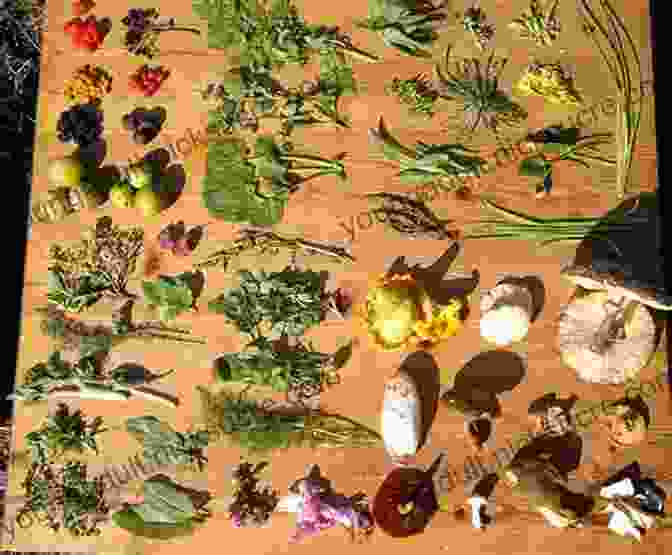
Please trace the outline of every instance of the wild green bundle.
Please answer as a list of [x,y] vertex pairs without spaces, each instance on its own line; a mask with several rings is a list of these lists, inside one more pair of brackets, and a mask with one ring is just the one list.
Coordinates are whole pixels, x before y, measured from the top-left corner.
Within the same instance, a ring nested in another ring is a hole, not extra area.
[[458,144],[431,145],[419,142],[414,149],[402,145],[390,134],[381,118],[377,129],[371,129],[369,133],[373,143],[381,148],[385,158],[398,162],[400,166],[399,177],[403,183],[426,183],[449,178],[476,175],[480,175],[481,169],[486,163],[484,159],[478,156],[475,151]]
[[589,237],[606,240],[618,253],[618,249],[611,239],[616,233],[631,233],[639,225],[645,225],[649,222],[647,218],[640,218],[626,214],[612,217],[590,218],[543,219],[530,216],[506,209],[484,199],[481,204],[501,217],[497,220],[485,220],[475,223],[473,228],[463,234],[463,239],[494,238],[504,238],[535,241],[538,245],[542,247],[561,242],[579,242]]
[[277,254],[284,249],[290,252],[294,257],[299,251],[307,255],[327,257],[331,259],[335,258],[343,262],[353,262],[354,258],[343,248],[304,239],[300,237],[293,237],[265,229],[251,227],[247,227],[240,230],[239,235],[228,248],[217,251],[195,266],[199,268],[211,267],[221,264],[226,270],[232,260],[246,252],[257,252],[261,254]]
[[586,0],[579,0],[579,11],[584,22],[584,31],[595,44],[615,83],[618,90],[617,117],[617,193],[620,199],[627,194],[631,174],[633,157],[640,126],[642,113],[642,105],[637,103],[633,97],[634,90],[644,91],[644,85],[638,48],[635,44],[623,21],[616,13],[612,5],[606,0],[596,0],[600,13],[591,6],[594,2]]
[[86,231],[79,245],[65,248],[55,244],[50,248],[49,301],[66,311],[79,312],[98,301],[104,295],[125,298],[134,298],[126,289],[130,277],[135,270],[137,261],[143,251],[144,241],[144,232],[139,226],[126,229],[113,225],[111,217],[100,217],[94,228]]
[[378,433],[358,423],[341,416],[314,412],[301,415],[287,415],[263,409],[258,403],[245,397],[244,393],[237,396],[227,391],[214,394],[199,385],[198,390],[200,394],[204,417],[208,428],[215,437],[226,437],[235,444],[245,449],[262,452],[277,449],[283,449],[307,444],[313,448],[373,446],[379,445],[382,439]]
[[362,51],[353,46],[350,38],[342,33],[338,28],[307,23],[290,0],[193,0],[193,11],[208,22],[208,44],[210,48],[235,50],[242,65],[248,65],[254,63],[271,68],[293,63],[305,65],[313,54],[327,50],[338,50],[368,62],[377,61],[377,58]]
[[358,23],[358,26],[378,33],[387,46],[398,50],[405,54],[420,57],[432,57],[429,50],[438,37],[437,28],[446,18],[442,5],[436,7],[430,0],[369,0],[369,17]]
[[463,111],[467,130],[472,133],[481,125],[497,133],[501,126],[512,126],[518,124],[527,117],[526,111],[499,89],[499,79],[508,60],[504,58],[496,58],[494,53],[489,56],[487,61],[484,65],[476,57],[453,62],[454,68],[451,72],[450,47],[445,54],[445,69],[436,64],[435,73],[438,81],[436,89],[440,97],[459,102]]
[[102,417],[97,417],[90,421],[86,420],[81,410],[71,413],[67,405],[63,403],[59,403],[57,410],[40,429],[31,432],[26,435],[26,441],[30,449],[33,462],[40,464],[48,464],[50,459],[57,459],[67,452],[75,451],[80,453],[90,450],[98,454],[98,447],[95,436],[106,431],[102,426],[103,421]]
[[334,175],[346,180],[345,166],[339,158],[328,160],[315,155],[295,153],[291,142],[277,143],[271,135],[256,138],[253,154],[244,142],[235,139],[219,141],[210,145],[208,155],[208,168],[202,191],[204,203],[211,216],[232,223],[246,223],[254,225],[272,225],[280,222],[289,196],[308,180],[325,175]]

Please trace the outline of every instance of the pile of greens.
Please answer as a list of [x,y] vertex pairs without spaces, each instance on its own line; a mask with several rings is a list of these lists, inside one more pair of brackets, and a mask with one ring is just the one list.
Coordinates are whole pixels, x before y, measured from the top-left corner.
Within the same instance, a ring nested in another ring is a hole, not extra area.
[[271,135],[256,138],[253,154],[242,141],[235,139],[216,142],[210,145],[208,153],[208,171],[203,183],[202,197],[211,216],[232,223],[246,223],[254,225],[273,225],[281,221],[289,195],[299,189],[300,184],[321,175],[334,175],[346,180],[345,166],[340,159],[328,160],[315,155],[294,153],[292,143],[277,143]]
[[26,434],[26,441],[30,449],[33,462],[44,465],[48,463],[49,459],[57,459],[67,452],[72,451],[82,453],[88,450],[98,453],[98,448],[95,436],[107,430],[102,427],[103,417],[96,417],[91,422],[87,422],[81,410],[70,413],[68,406],[63,403],[59,403],[57,410],[40,429]]
[[67,461],[64,465],[57,467],[51,464],[33,463],[22,485],[26,493],[27,501],[17,514],[17,523],[22,528],[29,528],[36,521],[45,524],[55,532],[64,529],[74,536],[97,536],[102,534],[98,524],[108,516],[109,508],[104,498],[104,483],[102,478],[88,479],[86,465],[78,462]]
[[153,416],[142,416],[126,420],[126,430],[143,445],[143,456],[145,460],[159,460],[163,458],[169,459],[172,464],[194,464],[202,471],[207,459],[202,452],[209,445],[210,435],[207,431],[187,432],[183,433],[174,431],[169,425]]
[[281,67],[285,65],[295,63],[303,65],[307,64],[313,54],[330,50],[337,50],[369,62],[377,61],[377,58],[354,47],[349,37],[340,32],[338,28],[307,23],[290,0],[193,0],[193,11],[208,22],[208,47],[218,49],[235,50],[242,65],[256,64],[271,68]]
[[319,324],[324,316],[322,297],[323,284],[320,273],[310,270],[300,270],[287,268],[279,272],[268,273],[264,271],[254,272],[243,270],[239,272],[240,282],[238,287],[211,301],[209,307],[211,311],[225,315],[230,322],[234,323],[240,332],[250,335],[254,340],[261,335],[259,331],[261,324],[267,321],[268,335],[276,338],[284,335],[297,336],[303,335],[306,330]]
[[194,276],[190,271],[176,276],[160,276],[156,281],[152,282],[146,281],[142,283],[142,287],[145,298],[149,305],[158,309],[159,318],[163,322],[173,320],[180,314],[186,311],[193,309],[195,305],[195,301],[191,283]]
[[255,273],[245,270],[239,272],[241,280],[238,287],[212,300],[209,304],[209,310],[223,315],[243,333],[252,338],[246,348],[255,348],[253,352],[229,353],[222,355],[217,362],[217,376],[223,382],[235,382],[271,386],[275,391],[298,394],[300,398],[308,399],[320,393],[324,384],[337,383],[336,375],[325,370],[330,366],[337,370],[347,362],[348,356],[344,358],[345,346],[332,355],[315,351],[311,345],[304,345],[300,339],[293,345],[289,345],[289,338],[299,338],[310,328],[319,325],[325,318],[325,296],[321,274],[289,267],[279,272],[269,273],[262,271]]
[[304,81],[299,87],[293,88],[286,87],[273,78],[271,68],[256,65],[242,66],[229,70],[219,82],[210,84],[203,94],[205,100],[215,100],[215,108],[209,112],[209,133],[213,135],[226,135],[245,128],[257,133],[262,119],[281,119],[281,133],[287,137],[298,127],[327,124],[335,124],[345,128],[349,126],[348,118],[339,112],[338,101],[344,94],[356,92],[356,86],[351,70],[345,65],[341,53],[328,51],[320,54],[321,68],[319,77],[314,81]]

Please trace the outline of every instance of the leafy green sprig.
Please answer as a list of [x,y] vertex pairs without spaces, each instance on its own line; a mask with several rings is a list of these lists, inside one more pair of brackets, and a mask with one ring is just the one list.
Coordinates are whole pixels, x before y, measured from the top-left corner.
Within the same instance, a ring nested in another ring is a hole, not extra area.
[[608,166],[615,166],[616,161],[605,157],[598,148],[606,144],[611,144],[613,137],[612,133],[597,134],[581,137],[578,128],[567,128],[555,127],[543,131],[550,131],[554,135],[548,140],[541,137],[541,152],[522,160],[519,166],[519,175],[539,178],[543,179],[543,184],[537,186],[537,191],[548,193],[552,185],[552,173],[554,165],[562,161],[566,161],[589,168],[591,163],[597,163]]
[[166,423],[153,416],[143,416],[126,420],[126,430],[143,445],[143,457],[148,460],[158,460],[163,457],[168,459],[172,464],[194,464],[202,471],[207,460],[204,454],[204,449],[208,446],[210,439],[210,434],[205,430],[182,432],[176,432]]
[[435,114],[434,107],[439,96],[433,88],[430,82],[421,73],[412,78],[403,80],[394,78],[388,90],[399,97],[400,101],[409,106],[409,109],[413,112],[424,115],[428,118],[432,118]]
[[208,428],[215,438],[225,437],[241,447],[253,451],[262,452],[307,444],[312,447],[359,447],[379,445],[382,439],[378,433],[361,424],[339,415],[328,414],[317,411],[296,415],[283,414],[263,408],[255,401],[246,397],[245,392],[235,395],[225,390],[215,395],[201,386],[197,387],[201,399],[203,414]]
[[404,146],[390,134],[381,117],[378,129],[370,129],[370,136],[373,143],[381,149],[385,158],[399,163],[400,169],[398,176],[403,183],[426,183],[439,180],[451,180],[455,177],[462,177],[474,175],[480,175],[481,169],[486,163],[484,159],[478,156],[475,151],[458,144],[432,145],[418,142],[414,149]]
[[88,423],[80,409],[71,414],[67,404],[59,403],[57,410],[40,429],[31,432],[26,435],[26,440],[31,452],[33,462],[40,464],[47,464],[50,459],[57,459],[69,451],[81,453],[90,450],[98,454],[98,446],[96,440],[97,435],[108,430],[102,428],[103,418],[98,416]]
[[111,217],[100,217],[94,228],[86,231],[80,243],[76,246],[66,247],[52,245],[49,255],[51,264],[49,279],[49,301],[68,311],[80,311],[96,302],[104,295],[125,298],[135,298],[126,289],[130,277],[135,270],[137,261],[144,249],[144,232],[139,226],[126,229],[113,225]]
[[[23,384],[17,385],[14,394],[8,396],[8,399],[34,402],[46,400],[51,397],[75,395],[79,397],[112,400],[126,400],[135,394],[144,396],[157,401],[167,402],[172,406],[176,406],[178,402],[142,386],[150,380],[146,376],[136,377],[137,371],[128,366],[121,366],[108,372],[104,371],[100,360],[94,356],[80,358],[74,365],[63,360],[59,351],[54,351],[46,362],[36,364],[27,371]],[[154,376],[151,381],[167,375],[165,373],[159,376]]]
[[359,27],[373,31],[379,34],[386,46],[396,49],[407,55],[419,57],[432,57],[429,49],[438,37],[437,26],[446,19],[446,15],[443,11],[443,5],[436,6],[428,0],[369,0],[369,17],[357,23]]
[[146,300],[150,306],[157,307],[160,320],[164,322],[175,319],[178,315],[186,311],[193,310],[195,306],[195,300],[192,288],[191,281],[194,276],[190,271],[176,276],[161,276],[156,280],[152,282],[146,281],[142,283],[142,287]]

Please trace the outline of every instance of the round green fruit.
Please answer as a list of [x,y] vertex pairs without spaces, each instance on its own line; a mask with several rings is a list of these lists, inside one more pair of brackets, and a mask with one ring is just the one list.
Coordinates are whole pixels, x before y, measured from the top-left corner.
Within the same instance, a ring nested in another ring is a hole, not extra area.
[[49,161],[48,175],[51,183],[70,188],[79,187],[81,181],[83,170],[83,166],[80,160],[71,155]]
[[135,196],[135,205],[145,217],[151,217],[160,213],[163,208],[163,203],[160,194],[154,190],[151,185],[147,185],[138,190]]
[[109,195],[112,205],[118,208],[133,208],[135,199],[133,192],[128,185],[124,183],[120,183],[113,186],[110,191]]

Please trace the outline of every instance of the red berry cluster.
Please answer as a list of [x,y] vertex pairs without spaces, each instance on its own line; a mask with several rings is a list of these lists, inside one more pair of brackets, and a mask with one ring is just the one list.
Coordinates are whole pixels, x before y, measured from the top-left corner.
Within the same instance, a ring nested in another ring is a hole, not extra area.
[[151,67],[147,65],[143,65],[133,74],[129,77],[129,87],[133,90],[141,92],[146,96],[152,96],[157,92],[161,85],[169,76],[170,72],[162,66]]
[[65,24],[64,29],[72,38],[73,44],[76,48],[86,49],[92,52],[98,49],[101,45],[103,41],[103,35],[99,23],[94,16],[89,16],[84,20],[77,17]]

